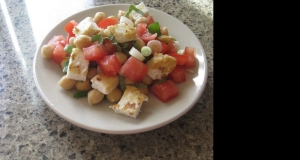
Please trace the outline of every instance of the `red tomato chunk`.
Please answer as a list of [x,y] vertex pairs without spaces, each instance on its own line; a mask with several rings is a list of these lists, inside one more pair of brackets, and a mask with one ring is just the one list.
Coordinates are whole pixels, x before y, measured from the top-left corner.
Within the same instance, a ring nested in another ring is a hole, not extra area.
[[179,90],[175,83],[170,80],[167,80],[167,81],[157,84],[152,85],[150,89],[153,94],[160,100],[165,103],[178,96],[179,92]]
[[186,68],[193,68],[195,65],[195,48],[186,46],[184,51],[184,55],[187,55],[188,57],[187,61],[182,65]]
[[111,55],[108,55],[106,56],[102,59],[98,61],[97,62],[101,70],[105,75],[110,76],[116,76],[120,70],[121,68],[121,64],[117,58],[115,54]]
[[119,74],[129,79],[130,80],[137,82],[141,81],[143,78],[147,73],[148,68],[144,63],[133,57],[130,57],[123,65],[120,70]]
[[98,23],[98,27],[105,29],[109,26],[112,25],[118,24],[118,19],[114,18],[105,18]]
[[183,55],[172,53],[171,54],[167,54],[169,55],[175,58],[176,58],[177,61],[176,62],[177,65],[183,65],[185,62],[186,64],[186,62],[188,59],[189,58],[188,55]]
[[176,66],[168,76],[169,79],[173,81],[173,82],[178,84],[179,83],[185,82],[186,80],[186,76],[185,71],[182,67],[178,66]]
[[58,44],[57,44],[53,52],[53,54],[51,58],[54,62],[60,65],[60,64],[65,57],[67,57],[68,53],[64,50],[64,45],[60,43]]
[[96,43],[86,48],[83,48],[84,56],[86,60],[92,61],[96,61],[101,59],[107,55],[108,55],[104,45],[103,44],[98,46],[98,43]]
[[47,44],[50,45],[54,46],[55,48],[56,46],[56,45],[60,43],[64,45],[67,44],[67,39],[62,35],[56,35],[52,37]]

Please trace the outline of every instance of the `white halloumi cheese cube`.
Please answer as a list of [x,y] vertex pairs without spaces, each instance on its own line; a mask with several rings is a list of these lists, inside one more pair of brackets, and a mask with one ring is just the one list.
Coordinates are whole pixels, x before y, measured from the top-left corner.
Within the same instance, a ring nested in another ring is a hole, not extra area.
[[78,23],[78,25],[73,28],[73,32],[76,36],[81,35],[86,35],[91,37],[92,35],[97,34],[100,30],[100,29],[96,23],[94,22],[92,17],[86,17],[86,18],[82,20],[82,21]]
[[117,25],[108,26],[107,29],[103,32],[107,35],[113,34],[115,38],[118,43],[122,43],[126,42],[133,41],[137,40],[136,32],[136,28],[127,24],[128,23],[126,23],[115,24]]
[[114,113],[116,113],[124,115],[135,118],[138,116],[140,111],[141,111],[141,107],[144,101],[148,101],[148,97],[139,91],[136,87],[127,85],[129,86],[126,86],[126,89],[123,94],[118,104],[115,104],[108,107],[111,108],[116,112]]
[[69,63],[67,71],[67,78],[68,78],[80,81],[86,81],[86,79],[88,71],[89,65],[89,61],[84,58],[84,55],[82,50],[78,48],[73,48],[72,51],[69,61]]
[[145,13],[143,15],[134,11],[135,10],[131,11],[132,12],[128,15],[131,17],[132,17],[132,18],[135,22],[138,18],[143,17],[147,17],[149,14],[149,10],[145,5],[142,1],[140,4],[136,5],[135,6],[135,7]]
[[113,91],[115,89],[116,89],[119,83],[119,77],[117,76],[107,76],[103,73],[99,73],[91,79],[92,84],[92,88],[96,89],[102,93],[106,95]]
[[146,64],[148,68],[147,73],[147,75],[153,79],[154,80],[159,80],[163,78],[167,77],[168,74],[171,73],[174,68],[175,68],[177,60],[173,57],[166,54],[158,53],[154,53],[153,58],[150,59]]

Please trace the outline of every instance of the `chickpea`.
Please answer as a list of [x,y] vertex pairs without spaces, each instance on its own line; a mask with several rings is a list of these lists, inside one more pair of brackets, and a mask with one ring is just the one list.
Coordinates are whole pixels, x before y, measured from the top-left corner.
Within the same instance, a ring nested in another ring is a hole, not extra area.
[[174,39],[170,36],[166,35],[162,35],[156,38],[158,39],[158,40],[162,42],[167,43],[172,40]]
[[87,91],[91,89],[91,87],[90,80],[88,79],[85,80],[87,81],[77,81],[75,85],[77,90],[80,91]]
[[71,37],[69,40],[69,45],[73,47],[75,47],[74,43],[75,37]]
[[141,23],[148,23],[148,19],[144,17],[140,17],[133,23],[135,23],[135,27],[136,26]]
[[170,35],[168,33],[168,29],[165,27],[163,27],[161,31],[161,34],[164,35]]
[[147,75],[145,75],[142,80],[142,84],[143,83],[147,85],[149,85],[154,81],[151,79],[152,78]]
[[105,95],[96,89],[93,89],[89,91],[88,94],[88,103],[91,105],[97,104],[101,102],[103,100],[104,96]]
[[140,90],[139,91],[145,95],[149,94],[148,93],[148,87],[140,87],[136,89]]
[[140,51],[142,50],[140,49],[144,46],[146,46],[145,42],[141,39],[139,38],[138,37],[136,41],[137,45],[137,49]]
[[121,64],[122,66],[127,60],[127,55],[121,52],[116,52],[114,53]]
[[84,48],[90,46],[92,43],[92,38],[90,36],[84,35],[81,35],[77,36],[74,40],[74,42],[73,42],[76,47],[79,48]]
[[65,77],[67,76],[65,75],[59,80],[58,84],[63,88],[67,90],[72,89],[76,83],[76,80]]
[[93,21],[98,24],[101,20],[103,20],[106,16],[104,12],[97,12],[93,18]]
[[121,16],[125,16],[126,15],[126,11],[119,10],[118,13],[117,18],[118,16],[119,21]]
[[92,67],[94,68],[90,68],[88,69],[87,78],[88,79],[90,80],[91,79],[98,74],[97,69],[96,67]]
[[130,84],[128,85],[133,84],[136,82],[128,79],[129,78],[124,77],[124,80],[125,84]]
[[107,101],[113,102],[117,102],[121,99],[122,95],[122,93],[121,89],[117,88],[110,93],[106,95],[106,98],[109,100]]
[[52,57],[53,53],[55,47],[51,45],[44,45],[41,49],[42,56],[47,59],[50,59]]
[[61,67],[64,68],[64,65],[68,59],[69,58],[66,58],[62,60],[60,64]]

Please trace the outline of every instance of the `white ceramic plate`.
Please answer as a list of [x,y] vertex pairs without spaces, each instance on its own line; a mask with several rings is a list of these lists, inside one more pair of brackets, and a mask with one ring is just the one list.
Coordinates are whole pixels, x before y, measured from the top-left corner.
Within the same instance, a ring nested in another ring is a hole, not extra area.
[[143,132],[155,129],[163,126],[177,119],[183,115],[193,107],[200,97],[204,90],[207,78],[207,62],[204,50],[199,40],[189,28],[180,21],[173,17],[161,11],[155,9],[149,8],[150,13],[162,26],[166,26],[170,34],[179,41],[182,49],[186,46],[190,46],[196,48],[196,66],[192,74],[187,73],[187,81],[178,85],[180,92],[178,97],[166,103],[159,101],[150,91],[148,97],[148,102],[144,102],[139,115],[136,119],[115,113],[112,109],[107,107],[112,104],[106,100],[97,105],[93,106],[88,105],[87,98],[75,99],[72,96],[75,90],[69,91],[65,90],[58,85],[58,82],[63,75],[60,66],[50,60],[44,59],[41,55],[41,47],[45,44],[55,35],[67,35],[63,28],[68,21],[74,19],[78,22],[89,16],[93,17],[95,13],[100,11],[105,12],[107,16],[112,15],[116,16],[119,10],[128,11],[129,4],[122,5],[109,5],[96,7],[85,10],[75,14],[67,18],[54,27],[46,36],[35,53],[33,71],[35,83],[40,94],[43,99],[52,110],[61,117],[73,124],[86,129],[98,132],[112,134],[130,134]]

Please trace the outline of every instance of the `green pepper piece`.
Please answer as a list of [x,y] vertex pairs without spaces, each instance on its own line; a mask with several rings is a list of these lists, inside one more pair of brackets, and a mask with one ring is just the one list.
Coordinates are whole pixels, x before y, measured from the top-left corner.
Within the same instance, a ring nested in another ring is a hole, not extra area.
[[157,33],[157,36],[160,36],[161,34],[161,32],[159,22],[155,22],[151,24],[148,26],[148,31],[153,34]]

